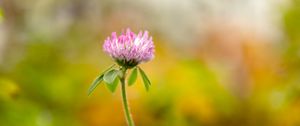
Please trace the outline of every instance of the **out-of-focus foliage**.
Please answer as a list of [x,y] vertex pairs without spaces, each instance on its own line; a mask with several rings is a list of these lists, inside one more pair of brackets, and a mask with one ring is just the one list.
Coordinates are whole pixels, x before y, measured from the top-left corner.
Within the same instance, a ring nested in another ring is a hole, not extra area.
[[[114,62],[102,52],[103,39],[113,31],[121,32],[122,28],[131,27],[136,32],[140,29],[147,29],[153,35],[156,47],[155,60],[141,66],[147,74],[151,81],[149,92],[145,92],[142,78],[138,78],[134,86],[128,87],[128,96],[133,116],[137,126],[285,126],[295,126],[300,125],[300,37],[300,0],[290,0],[281,8],[264,0],[226,1],[212,2],[208,0],[165,1],[155,0],[151,1],[93,0],[86,1],[80,0],[1,0],[0,5],[0,126],[122,126],[126,124],[123,114],[119,86],[113,95],[100,84],[91,96],[87,96],[88,89],[93,79]],[[280,17],[275,25],[268,26],[272,21],[271,14]],[[260,15],[269,8],[277,8],[266,15]],[[271,32],[273,27],[277,27],[278,33]]]
[[2,22],[3,18],[3,12],[1,8],[0,10],[0,24]]

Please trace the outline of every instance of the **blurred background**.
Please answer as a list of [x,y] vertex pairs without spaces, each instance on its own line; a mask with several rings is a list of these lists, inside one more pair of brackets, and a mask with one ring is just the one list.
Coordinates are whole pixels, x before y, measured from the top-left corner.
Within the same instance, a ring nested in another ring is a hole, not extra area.
[[130,28],[136,32],[140,30],[148,30],[153,37],[156,48],[156,55],[153,61],[141,65],[152,81],[152,85],[150,91],[146,93],[140,77],[134,86],[128,87],[128,95],[132,114],[137,126],[300,126],[300,0],[155,0],[0,0],[0,126],[126,126],[123,113],[120,90],[113,94],[107,90],[105,85],[101,84],[91,97],[87,97],[87,90],[95,77],[113,63],[112,59],[101,50],[105,38],[115,31],[119,33],[126,28]]

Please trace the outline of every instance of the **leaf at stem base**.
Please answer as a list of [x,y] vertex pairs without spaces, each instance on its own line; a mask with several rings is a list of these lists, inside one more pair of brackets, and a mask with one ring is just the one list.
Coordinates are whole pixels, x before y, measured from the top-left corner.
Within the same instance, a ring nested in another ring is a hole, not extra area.
[[108,71],[114,67],[116,65],[114,64],[112,65],[107,69],[103,72],[94,80],[89,88],[88,92],[88,96],[90,96],[92,93],[101,82],[103,81],[104,73]]
[[113,82],[113,83],[108,84],[110,83],[106,83],[106,85],[110,92],[114,93],[116,90],[117,85],[118,87],[119,80],[120,79],[116,78],[115,79]]
[[96,88],[103,80],[103,76],[105,75],[102,74],[98,76],[93,82],[88,91],[88,95],[89,97]]
[[151,83],[144,71],[139,67],[138,68],[140,73],[142,77],[143,82],[146,89],[146,91],[148,91],[151,84]]
[[128,85],[131,86],[134,84],[137,78],[137,74],[138,74],[136,66],[132,71],[128,79]]
[[119,70],[113,69],[105,73],[103,79],[106,83],[111,84],[112,84],[117,77],[119,73]]

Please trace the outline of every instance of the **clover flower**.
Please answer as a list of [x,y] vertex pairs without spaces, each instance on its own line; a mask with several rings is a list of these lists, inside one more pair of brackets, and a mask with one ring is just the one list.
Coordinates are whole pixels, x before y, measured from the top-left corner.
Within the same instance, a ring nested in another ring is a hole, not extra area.
[[116,32],[112,32],[111,36],[106,39],[103,45],[103,50],[108,54],[121,66],[128,67],[126,68],[131,68],[143,62],[146,62],[154,58],[154,47],[152,39],[153,38],[148,36],[148,31],[143,31],[145,32],[140,31],[137,35],[134,33],[128,28],[125,33],[120,34],[118,37]]
[[89,89],[88,94],[89,96],[102,81],[106,82],[106,85],[111,92],[115,92],[116,88],[120,80],[121,84],[121,88],[123,105],[126,119],[129,126],[134,126],[134,122],[132,118],[129,110],[129,106],[127,101],[126,90],[126,75],[128,70],[132,69],[129,77],[127,81],[128,87],[134,84],[137,78],[138,72],[140,73],[146,89],[148,91],[151,84],[148,78],[145,73],[138,65],[141,63],[149,61],[154,58],[154,45],[152,39],[153,38],[148,36],[148,31],[140,32],[137,35],[128,28],[125,33],[123,32],[118,37],[116,32],[113,32],[112,35],[105,40],[103,46],[103,50],[113,58],[120,67],[115,68],[116,65],[113,65],[106,70],[95,79]]

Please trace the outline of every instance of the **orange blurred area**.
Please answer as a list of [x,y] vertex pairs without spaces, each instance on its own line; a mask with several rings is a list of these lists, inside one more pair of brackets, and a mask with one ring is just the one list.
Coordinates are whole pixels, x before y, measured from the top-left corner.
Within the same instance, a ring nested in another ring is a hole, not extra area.
[[300,0],[215,0],[187,0],[183,1],[163,0],[136,0],[88,0],[0,0],[0,126],[125,126],[126,122],[122,106],[120,84],[116,93],[110,93],[104,83],[99,85],[92,96],[87,97],[87,91],[94,78],[112,64],[113,60],[101,50],[105,38],[113,32],[119,33],[126,28],[130,28],[135,32],[142,30],[148,30],[153,39],[155,46],[155,59],[140,66],[147,74],[151,81],[150,91],[146,92],[140,76],[134,86],[127,86],[127,93],[131,112],[136,126],[296,126],[300,124]]

